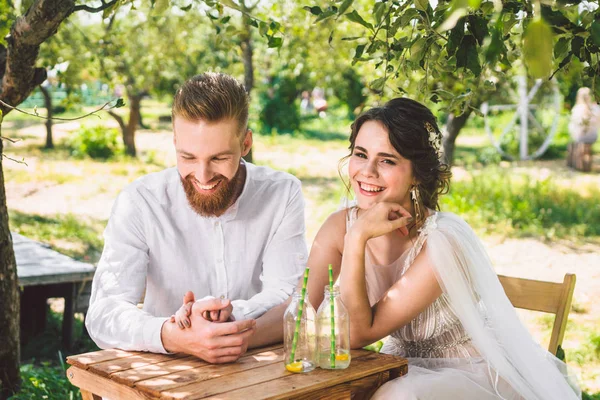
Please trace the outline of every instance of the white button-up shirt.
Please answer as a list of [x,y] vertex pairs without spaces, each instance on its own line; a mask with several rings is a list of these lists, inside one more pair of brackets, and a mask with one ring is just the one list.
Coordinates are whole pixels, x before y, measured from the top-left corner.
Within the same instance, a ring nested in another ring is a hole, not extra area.
[[[191,210],[175,167],[140,178],[125,188],[117,198],[104,234],[105,243],[103,253],[94,277],[90,305],[86,319],[86,326],[90,335],[99,347],[158,352],[166,352],[161,341],[161,326],[182,304],[183,295],[190,289],[199,298],[210,296],[233,299],[233,314],[236,319],[257,318],[269,309],[283,302],[292,292],[305,267],[307,255],[305,237],[304,204],[300,181],[289,174],[246,163],[247,174],[243,190],[236,202],[221,217],[204,217]],[[136,306],[145,293],[142,310]]]

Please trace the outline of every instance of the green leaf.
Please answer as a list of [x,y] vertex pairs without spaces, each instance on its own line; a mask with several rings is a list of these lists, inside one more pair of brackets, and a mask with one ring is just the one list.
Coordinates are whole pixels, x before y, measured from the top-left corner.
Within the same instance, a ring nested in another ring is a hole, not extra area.
[[552,73],[552,64],[553,46],[552,31],[549,25],[543,19],[539,18],[530,22],[526,28],[523,40],[523,55],[524,61],[530,75],[535,78],[546,78]]
[[479,8],[481,4],[481,0],[468,0],[468,6],[474,9],[478,9]]
[[351,21],[354,22],[358,23],[363,26],[369,29],[369,30],[373,30],[373,25],[367,22],[360,16],[356,10],[355,10],[350,13],[346,14],[345,13],[345,17]]
[[427,48],[427,40],[424,38],[419,38],[411,45],[410,50],[410,60],[416,63],[419,63],[423,58],[425,54],[425,52]]
[[380,340],[367,346],[363,347],[364,350],[372,351],[378,353],[379,353],[384,344],[382,340]]
[[270,36],[269,38],[268,36],[268,47],[271,48],[278,48],[282,46],[282,39],[283,38]]
[[259,33],[262,37],[263,36],[267,35],[269,28],[267,24],[265,22],[261,21],[259,23]]
[[565,37],[561,37],[557,42],[554,47],[554,58],[557,59],[562,58],[569,50],[571,39],[572,38]]
[[373,91],[380,92],[382,91],[384,87],[386,82],[386,78],[384,77],[373,80],[369,85],[370,87]]
[[397,19],[394,23],[394,26],[400,20],[400,24],[405,26],[409,24],[413,19],[420,19],[420,15],[418,11],[416,9],[412,8],[408,8],[404,13],[404,14]]
[[353,37],[346,37],[340,39],[343,41],[352,41],[364,38],[364,36],[355,36]]
[[565,360],[565,353],[562,347],[559,345],[557,349],[556,357],[560,360],[563,361]]
[[464,36],[464,18],[459,20],[456,24],[451,30],[448,37],[447,50],[448,56],[451,56],[455,54]]
[[187,6],[181,7],[179,8],[183,11],[187,11],[186,12],[190,10],[192,7],[193,3],[191,3]]
[[591,35],[591,39],[595,45],[600,46],[600,21],[597,20],[592,23],[590,31]]
[[458,69],[462,67],[471,70],[475,76],[479,75],[481,71],[481,67],[479,62],[477,48],[477,42],[474,36],[470,35],[465,35],[456,53],[456,65]]
[[340,15],[340,16],[344,14],[352,4],[354,0],[344,0],[340,6],[338,10],[338,15]]
[[427,7],[429,6],[429,0],[416,0],[414,1],[415,7],[416,9],[422,11],[427,11]]
[[336,14],[337,12],[337,8],[333,7],[325,11],[318,16],[315,21],[315,23],[322,21]]
[[502,28],[501,24],[497,24],[495,28],[492,30],[490,43],[485,53],[485,60],[489,63],[494,64],[500,58],[501,54],[505,54],[507,50],[503,40],[502,39]]
[[161,14],[165,12],[168,8],[170,4],[170,1],[168,0],[156,0],[155,4],[154,5],[154,9],[156,12]]
[[322,9],[320,7],[316,6],[311,7],[307,6],[306,6],[302,8],[310,12],[314,15],[317,16],[323,13]]
[[584,39],[580,36],[574,36],[571,42],[571,49],[574,55],[579,58],[581,59],[581,50],[583,49],[584,45]]
[[356,47],[354,59],[359,59],[362,55],[366,46],[365,44],[361,44]]
[[487,25],[487,21],[482,17],[477,15],[471,15],[467,18],[468,22],[468,28],[470,32],[474,35],[477,40],[478,44],[481,46],[484,40],[489,34]]
[[125,106],[125,102],[124,102],[123,98],[118,98],[115,104],[114,108],[120,108],[124,106]]
[[379,3],[375,3],[374,10],[373,12],[375,20],[378,25],[381,23],[384,13],[386,10],[386,4],[382,2],[377,2]]
[[226,24],[231,18],[231,16],[226,16],[221,19],[221,23]]

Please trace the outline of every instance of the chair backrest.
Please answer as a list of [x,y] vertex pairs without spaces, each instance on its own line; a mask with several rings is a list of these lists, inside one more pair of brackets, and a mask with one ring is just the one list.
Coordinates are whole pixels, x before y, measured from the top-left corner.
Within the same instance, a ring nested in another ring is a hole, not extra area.
[[498,275],[500,281],[508,298],[515,308],[519,308],[555,314],[555,319],[551,335],[548,351],[556,355],[558,348],[562,343],[566,327],[568,316],[570,310],[576,279],[574,274],[566,273],[562,283],[534,280]]

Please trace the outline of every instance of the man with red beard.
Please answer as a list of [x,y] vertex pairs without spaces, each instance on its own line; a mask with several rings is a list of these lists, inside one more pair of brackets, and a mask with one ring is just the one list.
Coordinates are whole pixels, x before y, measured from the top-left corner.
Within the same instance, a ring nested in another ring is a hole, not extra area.
[[[224,74],[206,73],[188,80],[175,94],[172,111],[177,167],[144,176],[126,187],[117,198],[104,234],[105,246],[94,279],[86,326],[90,335],[101,348],[118,348],[162,353],[181,352],[197,356],[209,362],[220,363],[236,361],[250,346],[257,346],[281,340],[281,313],[282,303],[290,296],[304,269],[307,253],[305,240],[304,203],[299,180],[288,174],[245,162],[242,158],[252,146],[252,133],[248,128],[248,97],[242,85],[233,78]],[[183,293],[186,302],[198,297],[185,330],[180,329],[170,316],[182,304]],[[136,307],[143,296],[143,309]]]

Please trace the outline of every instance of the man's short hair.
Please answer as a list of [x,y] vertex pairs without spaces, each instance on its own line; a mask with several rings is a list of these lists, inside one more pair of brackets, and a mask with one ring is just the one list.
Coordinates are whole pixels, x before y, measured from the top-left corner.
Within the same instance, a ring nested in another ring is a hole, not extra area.
[[210,122],[216,122],[224,120],[233,119],[238,121],[240,135],[246,132],[248,124],[249,97],[243,85],[234,78],[226,74],[207,72],[193,77],[185,82],[177,91],[174,97],[172,109],[172,118],[179,117],[191,121],[203,120]]

